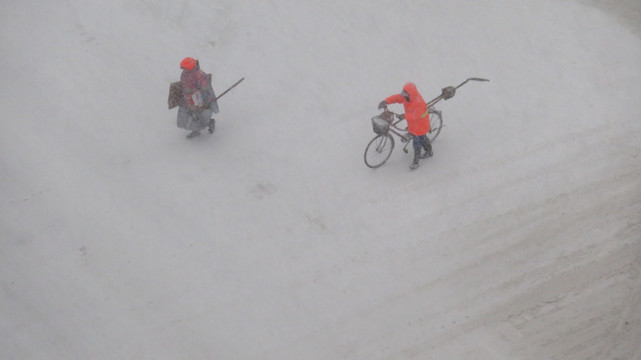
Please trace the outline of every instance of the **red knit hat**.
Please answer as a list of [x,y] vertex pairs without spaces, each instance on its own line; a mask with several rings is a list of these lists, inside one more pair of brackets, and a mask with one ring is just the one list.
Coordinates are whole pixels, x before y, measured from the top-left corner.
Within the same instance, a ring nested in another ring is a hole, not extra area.
[[198,64],[198,62],[196,59],[189,57],[187,57],[183,59],[180,64],[180,68],[186,70],[191,70],[195,69]]

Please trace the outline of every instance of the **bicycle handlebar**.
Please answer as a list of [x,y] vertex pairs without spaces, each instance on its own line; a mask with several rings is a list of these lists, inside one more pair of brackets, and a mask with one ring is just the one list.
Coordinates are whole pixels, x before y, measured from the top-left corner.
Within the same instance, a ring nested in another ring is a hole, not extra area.
[[397,120],[398,121],[391,121],[390,124],[392,126],[398,130],[404,131],[405,129],[398,128],[397,125],[399,123],[404,120],[405,120],[404,114],[398,114],[388,109],[386,105],[383,110],[383,114],[385,114],[385,113],[393,115]]
[[384,114],[385,113],[388,113],[396,117],[397,119],[402,120],[404,119],[404,114],[399,114],[394,112],[390,110],[389,110],[387,106],[386,105],[383,109]]

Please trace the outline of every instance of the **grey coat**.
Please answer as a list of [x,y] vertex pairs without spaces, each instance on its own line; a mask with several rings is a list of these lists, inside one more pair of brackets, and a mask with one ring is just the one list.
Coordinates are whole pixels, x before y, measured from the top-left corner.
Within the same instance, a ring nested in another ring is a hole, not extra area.
[[192,131],[198,131],[202,130],[208,126],[211,118],[214,113],[218,113],[219,109],[216,101],[216,97],[212,87],[211,86],[202,90],[203,96],[206,103],[211,101],[210,107],[200,110],[193,110],[182,104],[179,107],[177,118],[177,126],[180,128]]

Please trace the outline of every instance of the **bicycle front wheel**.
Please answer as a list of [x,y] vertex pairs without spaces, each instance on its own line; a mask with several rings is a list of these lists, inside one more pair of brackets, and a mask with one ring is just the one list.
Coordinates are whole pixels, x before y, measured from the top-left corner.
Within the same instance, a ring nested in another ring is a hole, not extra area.
[[430,128],[430,132],[427,134],[430,140],[430,142],[434,142],[440,133],[441,129],[443,126],[442,116],[441,111],[434,109],[429,109]]
[[371,168],[375,168],[379,167],[385,163],[389,158],[391,154],[394,147],[394,141],[393,137],[389,134],[382,134],[375,137],[370,141],[365,150],[364,156],[364,160],[366,165]]

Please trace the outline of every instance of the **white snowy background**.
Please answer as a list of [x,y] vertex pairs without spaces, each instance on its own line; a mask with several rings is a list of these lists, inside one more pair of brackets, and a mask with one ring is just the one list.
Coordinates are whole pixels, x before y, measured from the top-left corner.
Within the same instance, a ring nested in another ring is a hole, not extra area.
[[[641,4],[637,1],[556,0],[396,1],[82,0],[50,1],[2,1],[0,12],[0,359],[571,359],[641,359]],[[378,103],[412,80],[427,100],[470,76],[487,77],[490,83],[468,83],[450,100],[439,103],[446,125],[434,146],[434,157],[409,171],[410,157],[397,148],[383,168],[367,169],[362,158]],[[180,76],[179,61],[186,56],[197,57],[219,93],[242,77],[246,80],[220,100],[216,133],[189,140],[175,125],[176,109],[167,110],[168,86]]]

